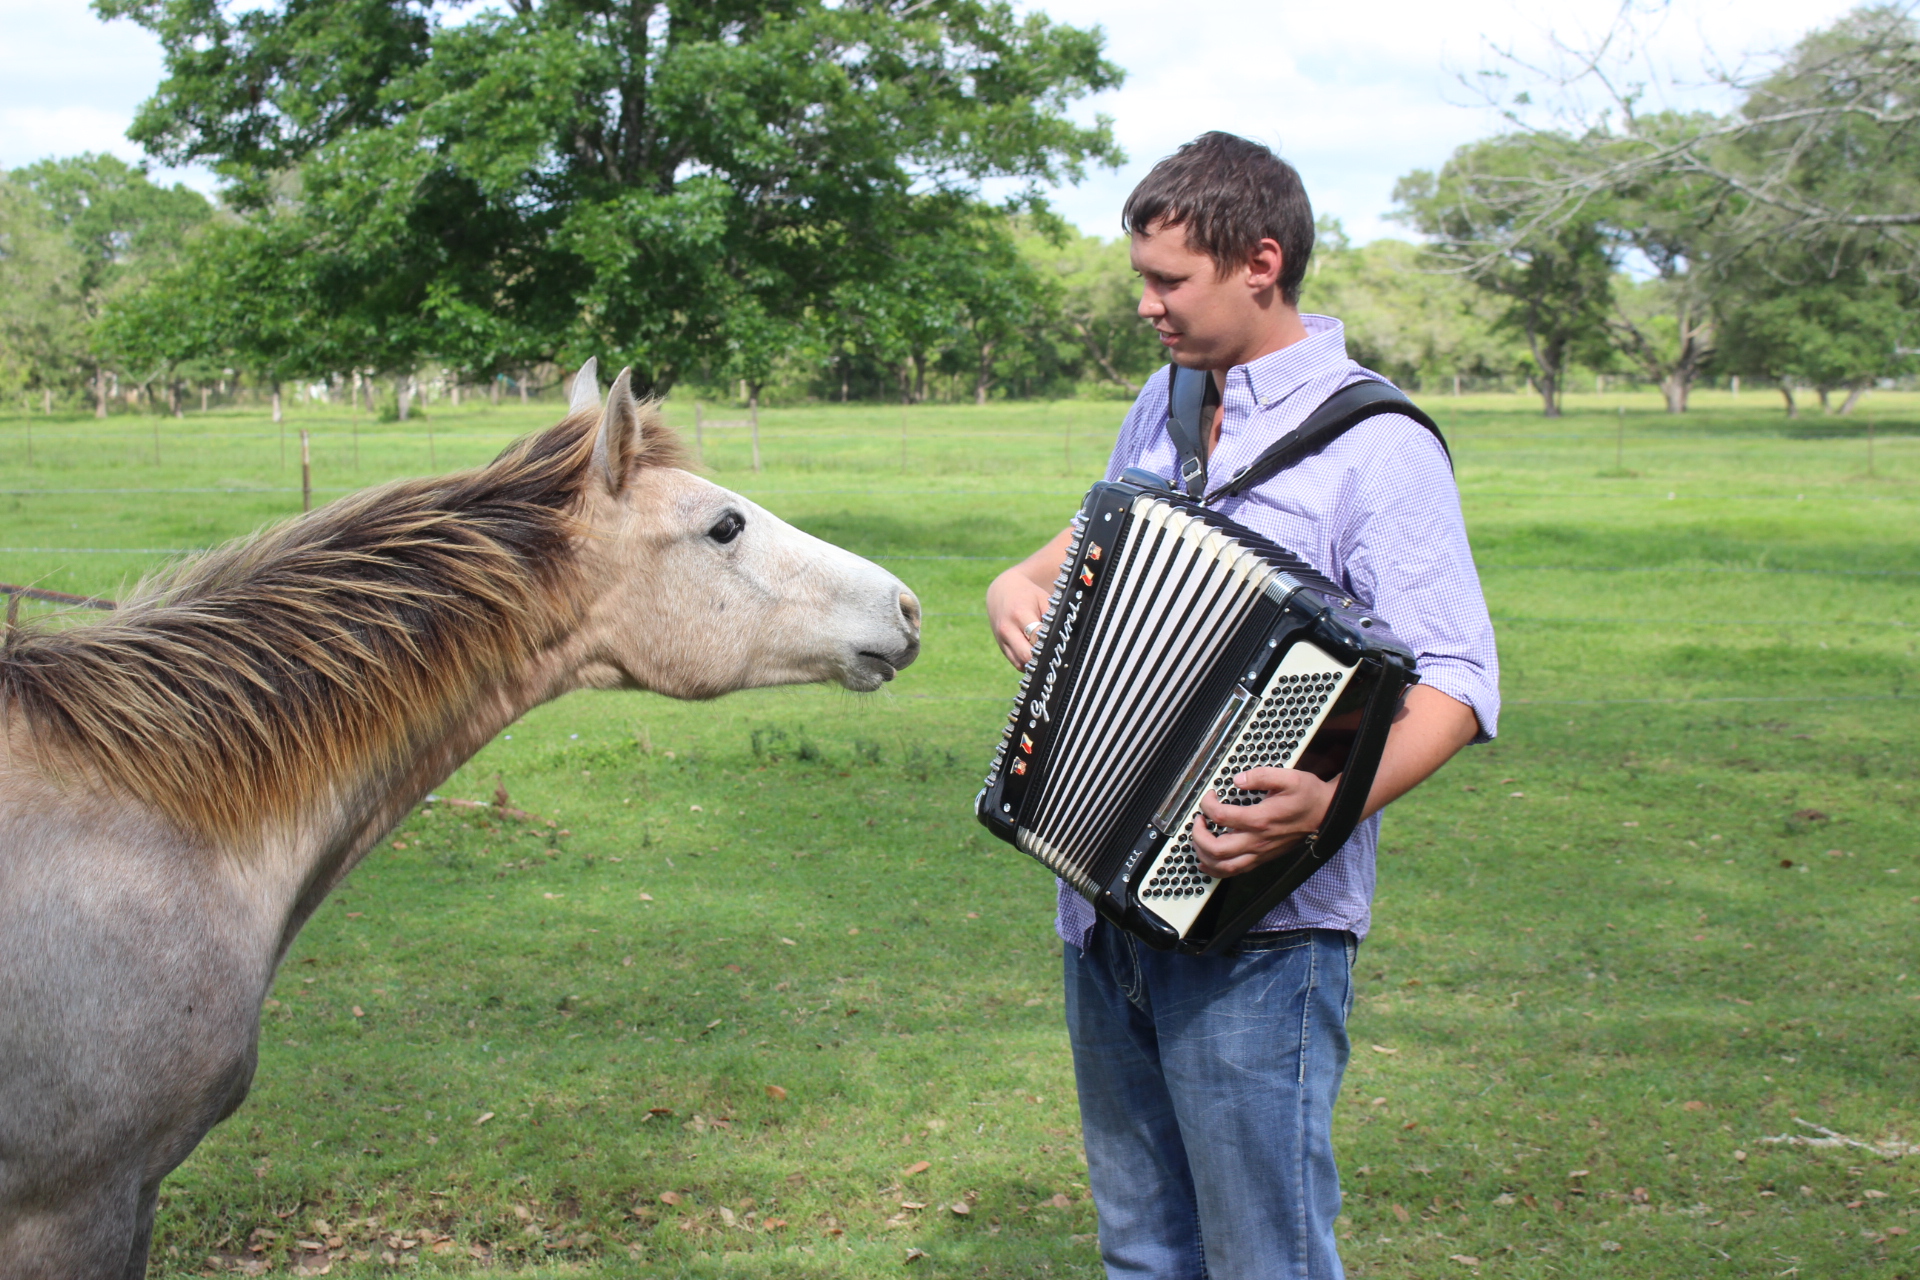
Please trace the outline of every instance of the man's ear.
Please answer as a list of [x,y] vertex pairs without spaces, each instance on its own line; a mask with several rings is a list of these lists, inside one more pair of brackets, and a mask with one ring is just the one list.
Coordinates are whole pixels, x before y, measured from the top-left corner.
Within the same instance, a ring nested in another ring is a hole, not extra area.
[[597,380],[597,357],[589,357],[576,373],[572,386],[568,414],[599,407],[600,401]]
[[1247,283],[1254,291],[1261,291],[1277,284],[1284,266],[1284,253],[1276,239],[1268,237],[1260,240],[1250,253],[1246,263],[1248,272]]

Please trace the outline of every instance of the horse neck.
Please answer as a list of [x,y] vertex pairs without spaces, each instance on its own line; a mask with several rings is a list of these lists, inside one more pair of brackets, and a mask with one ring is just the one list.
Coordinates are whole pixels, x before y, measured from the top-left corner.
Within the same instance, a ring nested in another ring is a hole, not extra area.
[[523,670],[478,684],[463,704],[464,709],[396,768],[342,785],[298,815],[278,838],[269,837],[268,844],[280,846],[282,857],[269,859],[281,869],[253,889],[279,899],[282,925],[274,963],[277,967],[300,929],[329,894],[354,869],[380,839],[506,727],[534,707],[579,687],[583,645],[577,634],[533,657]]

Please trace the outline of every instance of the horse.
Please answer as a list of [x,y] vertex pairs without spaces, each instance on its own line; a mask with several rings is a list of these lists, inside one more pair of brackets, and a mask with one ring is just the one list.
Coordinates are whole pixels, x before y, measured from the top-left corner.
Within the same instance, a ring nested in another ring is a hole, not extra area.
[[623,370],[602,407],[590,360],[558,425],[519,440],[482,469],[374,487],[164,573],[95,625],[13,631],[0,654],[0,1277],[17,1280],[143,1277],[161,1180],[241,1104],[256,1069],[260,1008],[299,929],[370,848],[467,759],[528,709],[575,689],[644,689],[687,700],[772,684],[835,682],[858,693],[875,690],[918,656],[920,611],[914,594],[882,568],[798,531],[747,500],[682,469],[679,443]]

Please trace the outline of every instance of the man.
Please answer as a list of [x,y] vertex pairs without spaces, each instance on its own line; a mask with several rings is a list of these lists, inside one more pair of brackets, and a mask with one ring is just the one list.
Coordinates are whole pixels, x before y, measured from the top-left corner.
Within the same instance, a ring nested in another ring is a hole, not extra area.
[[[1493,736],[1498,708],[1497,657],[1446,454],[1433,435],[1405,415],[1380,415],[1217,509],[1298,554],[1379,614],[1417,654],[1419,676],[1393,726],[1360,829],[1334,857],[1225,956],[1199,957],[1157,952],[1102,920],[1064,884],[1059,896],[1067,1011],[1102,1252],[1109,1276],[1180,1280],[1342,1276],[1332,1225],[1341,1205],[1331,1143],[1331,1112],[1347,1059],[1352,959],[1369,926],[1380,809],[1428,777],[1465,744]],[[1298,295],[1314,240],[1311,208],[1295,171],[1259,144],[1209,132],[1161,162],[1129,197],[1122,216],[1143,288],[1139,309],[1178,366],[1210,370],[1222,397],[1208,441],[1211,482],[1224,482],[1344,385],[1376,376],[1347,358],[1339,321],[1298,312]],[[1291,848],[1318,827],[1334,786],[1307,772],[1257,768],[1234,782],[1267,798],[1242,808],[1208,797],[1203,812],[1224,834],[1196,822],[1193,841],[1204,870],[1217,878],[1241,874]],[[994,581],[987,598],[995,638],[1010,661],[1022,667],[1072,529]],[[1169,377],[1152,377],[1123,424],[1108,475],[1133,465],[1173,477],[1176,453],[1166,431]]]

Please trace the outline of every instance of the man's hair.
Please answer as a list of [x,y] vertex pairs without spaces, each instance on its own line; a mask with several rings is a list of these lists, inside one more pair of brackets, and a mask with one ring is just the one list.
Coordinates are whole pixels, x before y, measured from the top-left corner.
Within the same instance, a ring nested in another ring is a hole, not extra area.
[[1278,285],[1284,302],[1295,306],[1314,244],[1314,220],[1310,203],[1297,171],[1265,146],[1225,132],[1213,131],[1201,135],[1158,163],[1130,194],[1122,210],[1122,228],[1131,233],[1145,233],[1156,224],[1185,226],[1188,246],[1212,259],[1219,273],[1245,262],[1263,238],[1275,239],[1284,255]]

